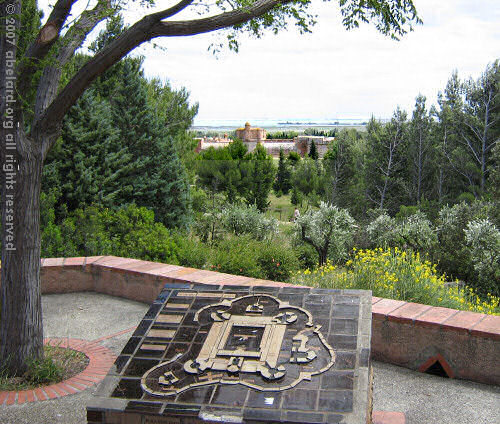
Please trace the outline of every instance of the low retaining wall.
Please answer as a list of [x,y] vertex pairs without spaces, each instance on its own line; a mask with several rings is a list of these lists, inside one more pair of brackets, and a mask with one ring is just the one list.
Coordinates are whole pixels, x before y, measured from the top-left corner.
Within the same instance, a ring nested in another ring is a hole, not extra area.
[[[451,377],[491,384],[500,385],[500,317],[374,297],[372,308],[372,355],[373,359],[398,365],[423,372],[436,368]],[[199,283],[211,285],[261,285],[284,286],[288,284],[178,266],[110,256],[73,258],[51,258],[42,260],[42,294],[84,291],[93,291],[147,303],[153,302],[165,283]]]

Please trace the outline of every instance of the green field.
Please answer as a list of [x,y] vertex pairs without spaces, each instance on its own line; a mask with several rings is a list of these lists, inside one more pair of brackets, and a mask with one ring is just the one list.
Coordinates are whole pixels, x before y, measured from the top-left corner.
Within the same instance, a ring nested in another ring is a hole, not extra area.
[[[277,197],[274,192],[271,192],[269,196],[270,205],[267,213],[271,215],[281,221],[285,222],[289,222],[293,216],[295,207],[291,203],[290,199],[292,194],[284,195],[280,196],[282,197]],[[298,207],[301,214],[305,213],[307,206],[305,201],[303,205]]]

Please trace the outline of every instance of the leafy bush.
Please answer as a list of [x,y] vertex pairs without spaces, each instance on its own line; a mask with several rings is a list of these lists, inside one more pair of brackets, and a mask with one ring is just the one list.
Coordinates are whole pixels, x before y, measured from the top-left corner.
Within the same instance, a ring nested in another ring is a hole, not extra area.
[[211,250],[211,254],[207,268],[214,271],[257,278],[264,278],[265,276],[257,262],[257,256],[258,252],[256,248],[256,242],[246,235],[241,237],[229,237],[218,242]]
[[437,235],[431,223],[422,212],[418,211],[402,220],[402,222],[395,228],[397,241],[400,248],[405,249],[411,248],[410,249],[421,252],[427,252],[437,244]]
[[223,230],[222,219],[222,213],[217,210],[212,210],[198,215],[192,227],[195,234],[199,236],[202,242],[213,242],[219,239],[222,235]]
[[372,247],[398,247],[404,250],[409,249],[422,252],[428,252],[437,242],[437,236],[433,228],[431,223],[421,211],[416,211],[405,216],[399,222],[385,213],[379,216],[368,225],[366,230],[369,236]]
[[210,247],[190,235],[182,234],[175,235],[175,241],[178,247],[177,254],[178,263],[183,266],[192,267],[200,269],[205,268],[210,256]]
[[383,213],[373,220],[366,228],[372,247],[384,247],[395,246],[397,238],[395,232],[396,224],[396,220],[392,218],[385,213]]
[[258,240],[262,240],[270,238],[274,236],[278,233],[278,220],[274,218],[268,218],[253,205],[247,206],[240,206],[232,204],[226,207],[221,214],[222,221],[225,229],[237,235],[242,235],[247,234]]
[[313,268],[318,265],[318,255],[315,249],[311,245],[303,243],[301,243],[293,247],[293,249],[297,257],[301,269]]
[[154,212],[144,207],[130,205],[115,211],[110,209],[93,206],[75,210],[59,226],[50,221],[42,228],[42,256],[53,256],[56,252],[58,256],[80,256],[113,255],[161,262],[176,263],[176,255],[177,247],[168,229],[162,224],[154,221]]
[[[232,236],[220,241],[211,247],[210,254],[205,268],[214,271],[265,279],[280,281],[287,281],[293,273],[299,269],[299,262],[296,253],[286,241],[280,239],[271,241],[259,241],[252,239],[249,235],[243,236]],[[189,266],[196,266],[192,263],[180,263]]]
[[266,279],[285,282],[291,277],[292,273],[299,269],[299,262],[295,252],[293,251],[291,247],[279,240],[261,245],[257,253],[257,262],[261,269]]
[[377,249],[368,250],[355,250],[352,259],[346,262],[346,269],[339,269],[327,261],[325,265],[312,270],[307,269],[293,276],[292,280],[295,284],[300,284],[332,288],[347,288],[371,290],[374,296],[396,299],[424,304],[479,312],[491,314],[500,314],[499,302],[500,298],[489,295],[486,300],[482,300],[471,288],[456,283],[452,284],[447,283],[444,275],[439,275],[436,270],[436,266],[427,261],[422,260],[419,253],[408,253],[397,248]]
[[477,282],[477,288],[484,293],[492,293],[496,295],[500,295],[500,231],[487,219],[470,221],[464,231],[467,244],[469,248],[473,264],[478,277]]
[[486,202],[477,201],[470,204],[463,202],[453,206],[444,206],[439,213],[437,224],[437,233],[439,242],[435,252],[435,259],[438,264],[440,270],[448,275],[468,282],[472,287],[476,287],[477,275],[475,270],[470,248],[467,245],[465,237],[465,230],[469,222],[485,219],[489,219],[493,210],[493,205]]

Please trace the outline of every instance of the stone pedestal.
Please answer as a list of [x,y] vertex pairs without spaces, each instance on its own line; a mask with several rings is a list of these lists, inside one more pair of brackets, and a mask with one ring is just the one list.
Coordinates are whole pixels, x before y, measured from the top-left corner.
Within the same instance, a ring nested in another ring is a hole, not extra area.
[[87,408],[88,424],[112,424],[277,423],[342,423],[363,424],[371,422],[371,374],[370,370],[371,292],[354,290],[334,290],[294,287],[261,287],[211,286],[195,284],[185,286],[167,285],[152,305],[123,350]]

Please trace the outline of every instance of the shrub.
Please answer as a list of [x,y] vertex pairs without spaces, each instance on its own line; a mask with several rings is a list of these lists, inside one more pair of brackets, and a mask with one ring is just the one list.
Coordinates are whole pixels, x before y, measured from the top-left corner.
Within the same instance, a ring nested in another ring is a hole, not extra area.
[[222,223],[222,213],[216,210],[208,212],[198,215],[192,227],[195,234],[199,236],[202,242],[213,242],[219,239],[222,235],[223,228]]
[[435,258],[441,271],[451,276],[468,282],[472,287],[476,287],[477,283],[477,275],[475,270],[470,248],[467,245],[465,237],[465,230],[469,222],[485,219],[489,219],[493,210],[493,205],[485,202],[477,201],[470,204],[463,202],[453,206],[445,206],[440,210],[437,222],[437,232],[439,243],[435,252]]
[[178,263],[183,266],[192,267],[202,269],[206,267],[210,256],[210,247],[190,235],[177,234],[175,238],[176,243],[178,247],[177,256]]
[[398,247],[404,250],[409,249],[422,252],[427,252],[437,244],[437,235],[430,222],[422,212],[417,211],[403,217],[399,222],[386,214],[385,213],[379,216],[368,225],[366,230],[369,236],[371,247]]
[[431,223],[422,212],[418,211],[402,220],[402,222],[395,228],[397,242],[400,248],[405,249],[410,249],[421,252],[428,252],[437,244],[437,235]]
[[261,243],[257,253],[257,262],[261,269],[264,278],[276,281],[286,281],[291,277],[292,273],[299,269],[299,262],[295,252],[293,250],[289,245],[279,240],[268,243]]
[[323,287],[343,289],[347,288],[371,290],[374,296],[396,299],[424,304],[479,312],[491,314],[500,314],[499,298],[489,295],[486,300],[482,300],[470,287],[446,283],[445,275],[439,275],[436,270],[436,266],[427,261],[422,260],[419,253],[408,253],[397,248],[386,249],[378,248],[370,250],[355,250],[352,259],[346,262],[346,269],[339,269],[330,263],[312,270],[307,269],[294,275],[292,279],[293,283]]
[[384,247],[395,246],[397,238],[395,230],[396,226],[396,221],[384,212],[376,218],[367,226],[366,230],[368,234],[370,242],[373,247]]
[[237,236],[247,234],[258,240],[262,240],[270,238],[274,236],[278,233],[278,220],[274,218],[267,218],[264,214],[259,211],[255,205],[245,206],[240,206],[232,204],[223,209],[221,216],[222,221],[225,229],[233,233]]
[[89,206],[83,209],[78,209],[73,212],[58,225],[49,219],[45,224],[42,230],[42,254],[50,256],[82,256],[113,255],[161,262],[176,263],[176,255],[177,247],[168,229],[162,224],[154,221],[154,212],[144,207],[130,206],[115,210],[94,206]]
[[264,276],[260,267],[257,262],[257,253],[256,242],[246,235],[241,237],[229,237],[218,242],[211,250],[210,258],[207,265],[208,269],[215,271],[238,275],[242,275],[257,278],[263,278]]
[[300,269],[315,268],[318,264],[318,255],[316,251],[312,246],[308,244],[301,243],[293,247],[293,251],[294,250],[300,265]]
[[471,255],[474,268],[477,274],[477,288],[483,293],[492,293],[496,295],[500,295],[500,231],[487,219],[472,221],[467,224],[467,227],[464,231],[467,244]]

